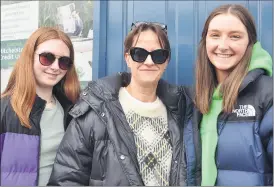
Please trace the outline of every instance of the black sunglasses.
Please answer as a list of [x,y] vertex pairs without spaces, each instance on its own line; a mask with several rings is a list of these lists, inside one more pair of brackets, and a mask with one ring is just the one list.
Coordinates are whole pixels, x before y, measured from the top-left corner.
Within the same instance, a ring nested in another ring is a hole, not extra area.
[[130,49],[130,54],[132,59],[137,62],[140,63],[144,63],[147,58],[148,55],[151,55],[152,61],[156,64],[161,64],[165,63],[168,58],[170,54],[170,52],[168,50],[164,49],[159,49],[149,52],[146,50],[142,48],[136,47],[134,47]]
[[[41,64],[45,66],[49,66],[54,63],[54,62],[57,57],[58,56],[53,54],[53,53],[48,52],[44,52],[40,54],[38,54],[39,56],[39,60]],[[71,66],[73,63],[71,58],[66,56],[63,56],[59,57],[58,55],[59,59],[58,57],[58,62],[60,69],[64,70],[68,70]]]
[[144,24],[150,25],[149,24],[155,25],[161,27],[162,30],[166,32],[164,33],[167,33],[167,25],[161,23],[155,22],[148,22],[139,21],[132,23],[131,28],[131,30],[132,30],[137,27]]

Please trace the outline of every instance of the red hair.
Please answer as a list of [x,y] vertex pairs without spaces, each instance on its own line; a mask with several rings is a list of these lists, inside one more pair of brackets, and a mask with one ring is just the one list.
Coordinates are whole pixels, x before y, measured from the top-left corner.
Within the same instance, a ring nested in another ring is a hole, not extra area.
[[61,81],[63,83],[55,85],[53,89],[55,89],[58,85],[63,91],[65,96],[73,103],[75,103],[79,96],[80,92],[80,83],[76,71],[74,61],[74,50],[73,45],[69,37],[65,33],[60,30],[55,28],[45,27],[41,27],[34,32],[29,38],[26,43],[22,51],[18,60],[17,60],[8,82],[7,86],[5,90],[1,95],[1,98],[7,96],[11,96],[11,104],[13,109],[17,115],[22,125],[28,128],[32,128],[29,121],[29,116],[31,112],[35,99],[36,95],[36,83],[33,71],[34,55],[38,45],[48,40],[58,39],[64,42],[69,49],[70,53],[70,57],[73,62],[73,64]]

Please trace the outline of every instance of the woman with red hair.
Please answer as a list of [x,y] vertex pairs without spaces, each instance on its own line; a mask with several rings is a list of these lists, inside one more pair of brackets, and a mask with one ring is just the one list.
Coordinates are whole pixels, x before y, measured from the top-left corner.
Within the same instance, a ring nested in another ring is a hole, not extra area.
[[9,185],[32,186],[43,186],[47,184],[52,168],[56,154],[57,149],[63,137],[65,131],[70,121],[68,111],[78,98],[80,90],[80,85],[75,68],[74,59],[74,51],[72,43],[69,37],[64,33],[58,29],[46,27],[42,27],[35,31],[28,39],[10,77],[7,87],[1,96],[1,101],[0,156],[1,165],[0,176],[0,182],[1,186]]

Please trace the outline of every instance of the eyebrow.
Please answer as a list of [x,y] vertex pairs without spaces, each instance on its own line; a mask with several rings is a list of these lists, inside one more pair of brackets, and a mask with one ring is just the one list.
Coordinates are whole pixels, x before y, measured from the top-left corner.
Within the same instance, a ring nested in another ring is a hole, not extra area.
[[[244,32],[236,30],[228,32],[231,33],[237,33],[244,34]],[[213,30],[208,30],[208,32],[220,32],[220,31],[216,29],[211,29]]]

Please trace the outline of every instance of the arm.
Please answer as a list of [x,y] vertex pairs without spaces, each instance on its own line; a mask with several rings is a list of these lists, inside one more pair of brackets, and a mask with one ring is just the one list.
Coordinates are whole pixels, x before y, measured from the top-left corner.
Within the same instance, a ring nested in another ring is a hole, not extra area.
[[260,129],[260,133],[263,138],[263,143],[266,150],[268,160],[270,161],[271,165],[273,165],[273,106],[271,106],[265,114],[261,122]]
[[59,147],[52,172],[48,185],[54,185],[54,186],[58,185],[71,186],[75,185],[80,186],[89,185],[89,180],[92,164],[92,160],[93,144],[89,128],[84,128],[84,126],[89,124],[79,123],[77,119],[72,119],[72,120],[67,130]]
[[[0,186],[2,186],[1,178],[2,174],[1,167],[2,169],[2,155],[4,140],[5,136],[0,130]],[[1,127],[2,129],[2,122],[1,122],[0,126],[1,125],[0,129]]]
[[5,120],[4,120],[6,113],[5,115],[5,110],[7,105],[7,101],[6,98],[1,98],[0,103],[1,101],[1,113],[0,130],[0,186],[4,185],[3,184],[1,179],[2,173],[2,157],[3,147],[5,139],[5,125],[6,127]]

